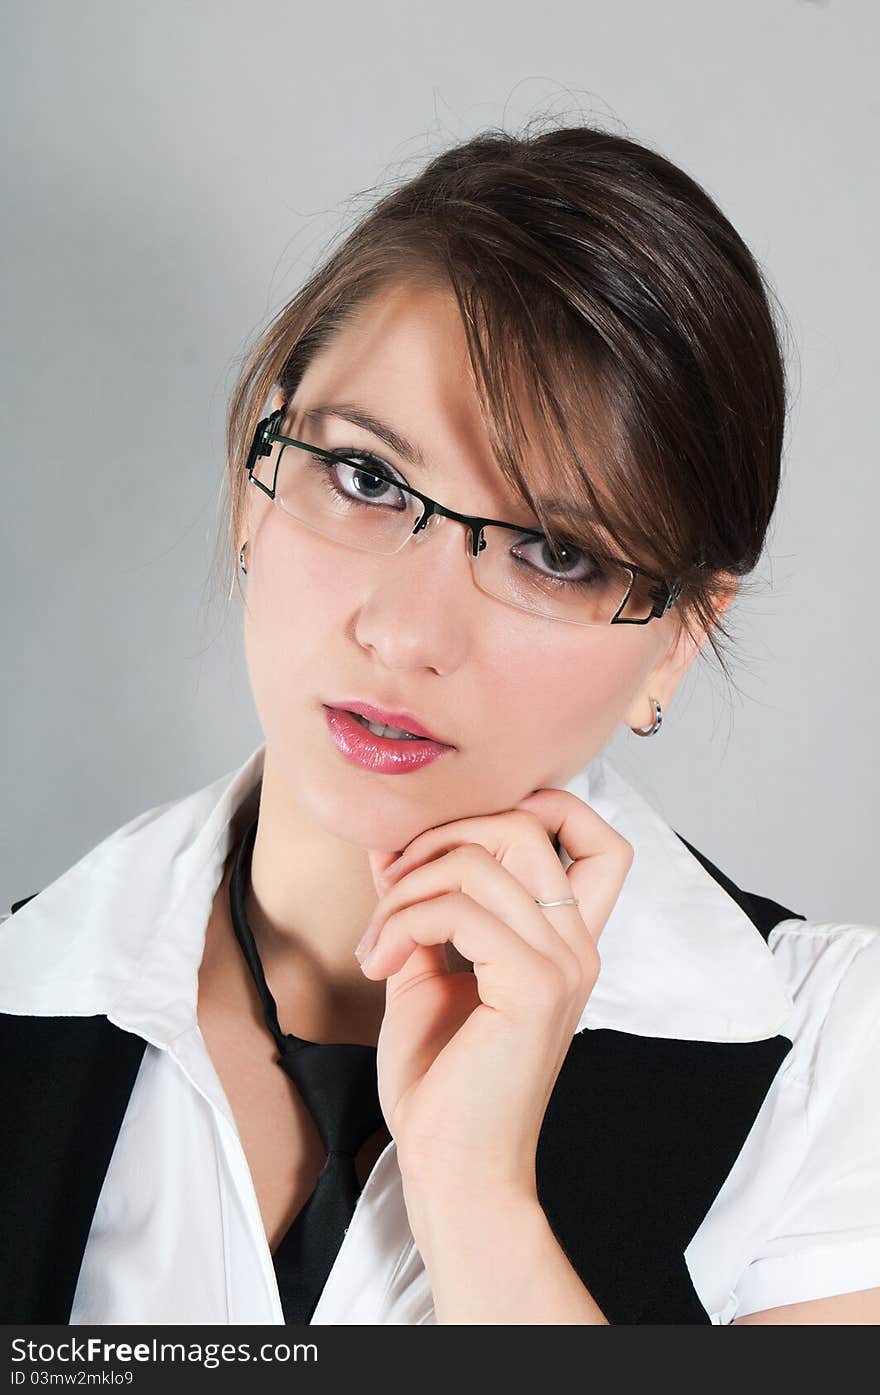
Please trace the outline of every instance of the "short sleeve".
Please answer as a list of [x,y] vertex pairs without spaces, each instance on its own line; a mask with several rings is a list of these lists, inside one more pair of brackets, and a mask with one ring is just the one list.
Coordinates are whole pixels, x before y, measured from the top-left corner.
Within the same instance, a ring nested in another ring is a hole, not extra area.
[[851,958],[832,996],[813,1049],[805,1097],[807,1148],[775,1220],[772,1232],[737,1281],[735,1318],[771,1308],[880,1286],[880,927],[839,927],[841,931],[862,936],[862,949]]

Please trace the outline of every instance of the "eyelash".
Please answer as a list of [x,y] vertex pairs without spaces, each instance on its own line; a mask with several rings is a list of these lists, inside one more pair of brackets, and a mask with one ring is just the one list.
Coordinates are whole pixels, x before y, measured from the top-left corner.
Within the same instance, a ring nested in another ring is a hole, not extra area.
[[[348,494],[337,485],[331,476],[337,465],[349,465],[355,473],[365,474],[393,486],[397,484],[409,484],[401,475],[398,481],[390,477],[392,473],[397,474],[389,464],[371,452],[360,449],[339,448],[339,458],[335,465],[322,456],[309,456],[309,461],[318,471],[323,484],[338,498],[369,508],[377,505]],[[558,583],[562,587],[588,589],[608,574],[604,566],[576,544],[562,539],[558,545],[561,549],[573,552],[585,560],[592,560],[595,570],[590,578],[570,578],[563,576],[554,576],[547,572],[542,572],[531,563],[520,558],[516,559],[545,580]],[[546,536],[528,538],[525,546],[540,546],[547,543]],[[369,469],[370,464],[378,467],[376,471]]]

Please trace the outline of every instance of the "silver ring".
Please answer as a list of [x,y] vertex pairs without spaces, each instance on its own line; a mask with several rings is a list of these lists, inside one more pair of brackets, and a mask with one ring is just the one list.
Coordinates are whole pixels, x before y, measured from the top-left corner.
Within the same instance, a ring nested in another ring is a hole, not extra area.
[[557,900],[543,901],[535,897],[536,904],[543,907],[550,907],[564,905],[579,905],[579,898],[568,898]]

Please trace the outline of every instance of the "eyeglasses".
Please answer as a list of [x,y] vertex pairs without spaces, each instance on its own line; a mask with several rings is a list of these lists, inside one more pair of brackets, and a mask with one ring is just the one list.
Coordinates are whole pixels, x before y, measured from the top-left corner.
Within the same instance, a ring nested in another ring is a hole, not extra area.
[[[481,591],[517,609],[549,619],[577,625],[642,624],[663,616],[680,598],[682,587],[629,562],[586,551],[573,543],[554,544],[544,532],[518,524],[459,513],[444,506],[407,483],[386,462],[359,447],[329,450],[278,432],[286,410],[284,406],[258,422],[245,468],[250,479],[287,514],[315,533],[352,549],[380,555],[394,555],[443,516],[461,522],[469,533],[468,553],[475,583]],[[272,469],[261,460],[272,456],[275,445],[280,444]]]

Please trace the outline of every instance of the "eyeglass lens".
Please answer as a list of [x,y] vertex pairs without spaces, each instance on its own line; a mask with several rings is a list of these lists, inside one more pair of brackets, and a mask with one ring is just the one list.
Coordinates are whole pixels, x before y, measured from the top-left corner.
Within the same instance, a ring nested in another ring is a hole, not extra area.
[[[476,558],[472,557],[470,532],[463,529],[476,583],[482,591],[512,606],[544,616],[584,624],[609,624],[630,592],[624,611],[627,618],[643,618],[652,610],[651,580],[612,562],[597,559],[576,545],[486,524],[484,530],[485,544]],[[275,442],[270,455],[258,458],[253,474],[269,489],[274,480],[278,507],[311,530],[346,547],[389,556],[402,550],[425,508],[421,501],[371,469],[369,460],[356,464],[357,451],[345,450],[348,459],[331,460],[298,447]]]

